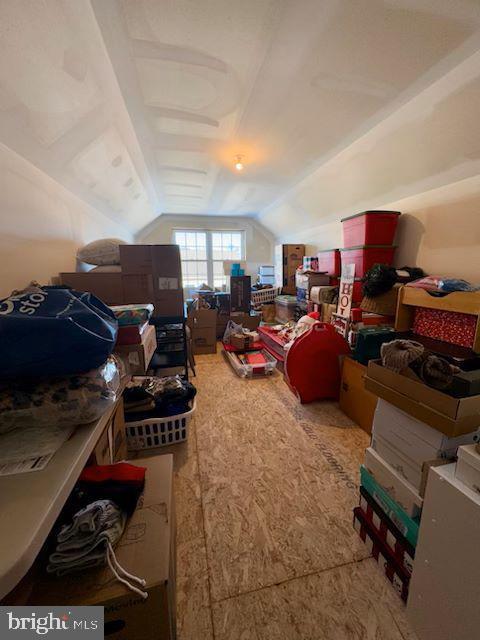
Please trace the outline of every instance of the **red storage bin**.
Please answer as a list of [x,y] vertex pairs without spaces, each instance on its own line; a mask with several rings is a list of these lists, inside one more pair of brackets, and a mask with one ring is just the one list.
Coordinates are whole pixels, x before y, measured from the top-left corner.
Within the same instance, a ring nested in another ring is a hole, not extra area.
[[360,245],[392,245],[394,238],[400,212],[390,211],[367,211],[342,219],[344,244],[345,247],[352,247]]
[[339,249],[329,249],[327,250],[323,250],[318,253],[318,271],[326,273],[332,276],[340,276],[341,272],[341,260],[340,253]]
[[354,282],[353,288],[352,299],[353,303],[361,302],[363,298],[363,284],[361,278],[356,278]]
[[355,264],[355,276],[361,278],[374,264],[379,263],[388,265],[392,264],[396,247],[394,246],[373,246],[364,245],[341,249],[340,250],[342,263],[347,264]]

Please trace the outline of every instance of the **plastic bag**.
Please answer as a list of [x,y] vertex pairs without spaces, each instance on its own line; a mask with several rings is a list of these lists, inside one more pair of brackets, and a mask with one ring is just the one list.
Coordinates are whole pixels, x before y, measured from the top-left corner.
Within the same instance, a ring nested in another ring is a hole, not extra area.
[[229,344],[231,335],[237,333],[243,333],[243,325],[235,323],[233,320],[229,320],[226,327],[223,337],[223,341],[225,344]]
[[113,356],[102,366],[85,374],[60,377],[45,377],[37,379],[21,379],[0,383],[0,434],[21,427],[33,427],[54,426],[60,428],[89,423],[99,418],[116,399],[120,383],[120,375],[116,360]]
[[0,348],[2,355],[0,362],[0,377],[20,377],[54,375],[66,375],[89,371],[102,365],[113,350],[117,336],[118,324],[112,311],[102,302],[90,293],[83,293],[61,287],[30,287],[28,291],[13,294],[0,302]]

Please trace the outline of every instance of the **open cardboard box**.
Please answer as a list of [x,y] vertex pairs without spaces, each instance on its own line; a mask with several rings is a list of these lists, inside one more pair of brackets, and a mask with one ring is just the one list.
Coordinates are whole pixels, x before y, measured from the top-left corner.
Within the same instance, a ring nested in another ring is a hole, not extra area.
[[371,360],[368,365],[365,388],[400,409],[450,437],[454,437],[471,432],[480,426],[480,395],[463,398],[455,398],[432,388],[421,382],[414,380],[383,367],[379,360]]
[[119,563],[132,573],[145,578],[148,597],[145,601],[116,580],[108,567],[75,573],[60,578],[48,576],[45,572],[32,589],[28,605],[100,605],[105,607],[105,635],[114,640],[131,640],[136,637],[145,640],[173,640],[175,636],[175,528],[173,494],[173,456],[168,454],[131,461],[135,465],[147,468],[145,488],[134,513],[127,523],[124,533],[115,551]]

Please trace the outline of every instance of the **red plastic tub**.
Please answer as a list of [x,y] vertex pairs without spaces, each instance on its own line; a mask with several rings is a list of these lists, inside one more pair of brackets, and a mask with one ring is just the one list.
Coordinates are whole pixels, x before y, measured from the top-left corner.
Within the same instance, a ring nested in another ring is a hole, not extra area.
[[332,276],[339,276],[341,273],[341,262],[340,253],[339,249],[329,249],[327,250],[323,250],[318,253],[318,271],[325,273]]
[[360,245],[392,245],[397,227],[400,212],[392,211],[367,211],[342,219],[344,247],[352,247]]
[[363,245],[348,248],[340,249],[342,264],[355,264],[355,277],[362,278],[369,269],[376,263],[391,265],[393,261],[396,246],[374,246]]
[[352,299],[353,303],[361,302],[363,298],[363,284],[361,278],[356,278],[354,282],[353,288]]

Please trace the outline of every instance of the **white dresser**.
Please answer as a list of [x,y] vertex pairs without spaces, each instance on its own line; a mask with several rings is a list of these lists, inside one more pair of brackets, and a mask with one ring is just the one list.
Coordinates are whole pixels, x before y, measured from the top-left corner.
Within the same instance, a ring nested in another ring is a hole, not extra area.
[[430,469],[424,504],[407,609],[407,616],[419,640],[473,640],[480,637],[480,495],[455,478],[455,464]]

